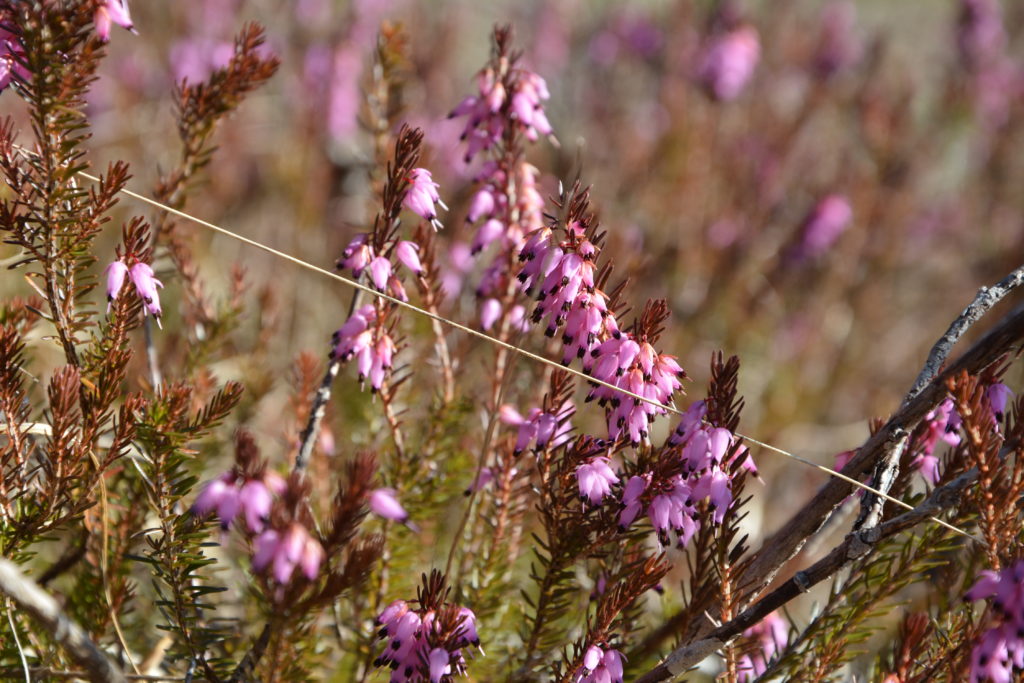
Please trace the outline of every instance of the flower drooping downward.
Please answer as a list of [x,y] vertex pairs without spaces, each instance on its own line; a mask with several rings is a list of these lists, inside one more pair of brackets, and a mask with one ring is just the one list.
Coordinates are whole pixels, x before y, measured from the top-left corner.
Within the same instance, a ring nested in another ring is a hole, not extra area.
[[107,310],[109,314],[111,302],[117,299],[123,287],[126,278],[130,278],[136,290],[137,295],[144,301],[144,312],[151,314],[156,318],[158,325],[162,327],[160,320],[162,313],[158,290],[164,286],[155,276],[153,269],[149,264],[139,261],[133,264],[130,268],[121,260],[116,260],[109,265],[106,270],[107,280],[106,290],[108,301]]
[[98,36],[104,41],[109,40],[112,24],[116,24],[134,33],[133,23],[127,5],[127,0],[105,0],[96,8],[94,16],[94,22]]
[[434,207],[435,203],[446,209],[448,208],[440,198],[438,191],[439,185],[432,180],[431,172],[422,168],[415,168],[410,171],[409,178],[410,185],[404,200],[404,205],[413,212],[430,222],[436,230],[442,228],[443,224],[439,221]]

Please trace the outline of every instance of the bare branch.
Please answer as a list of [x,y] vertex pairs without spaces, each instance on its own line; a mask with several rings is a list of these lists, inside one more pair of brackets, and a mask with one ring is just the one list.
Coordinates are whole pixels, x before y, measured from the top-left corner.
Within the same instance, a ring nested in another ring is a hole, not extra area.
[[732,620],[716,628],[699,640],[673,651],[661,664],[637,679],[637,683],[651,683],[664,680],[683,673],[760,621],[769,614],[810,588],[833,575],[846,565],[866,555],[878,542],[910,528],[959,503],[963,491],[978,478],[978,469],[972,469],[945,485],[936,489],[923,503],[911,511],[878,525],[853,531],[826,556],[807,569],[798,572],[774,591]]
[[944,335],[937,341],[930,351],[925,364],[914,384],[904,401],[904,406],[919,394],[938,372],[952,348],[962,335],[989,310],[1014,289],[1024,283],[1024,266],[1020,266],[993,287],[981,287],[975,298],[951,324]]
[[97,646],[79,626],[64,615],[55,599],[43,590],[33,581],[21,573],[15,564],[5,559],[0,559],[0,591],[7,595],[19,607],[43,625],[57,643],[61,644],[76,663],[85,669],[85,675],[92,681],[99,683],[122,683],[127,680],[124,675]]

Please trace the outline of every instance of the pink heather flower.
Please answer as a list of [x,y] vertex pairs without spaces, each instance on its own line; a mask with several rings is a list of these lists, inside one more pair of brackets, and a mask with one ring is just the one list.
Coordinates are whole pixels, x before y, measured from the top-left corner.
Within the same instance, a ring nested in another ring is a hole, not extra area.
[[128,275],[128,268],[122,261],[118,260],[111,263],[106,269],[107,281],[106,290],[108,302],[107,311],[109,314],[111,304],[118,296]]
[[815,258],[827,252],[849,225],[853,216],[852,208],[847,198],[839,194],[831,194],[819,201],[804,222],[800,242],[794,249],[793,257],[800,261],[810,258]]
[[785,620],[773,611],[760,622],[744,631],[744,636],[751,639],[756,639],[760,644],[760,650],[742,656],[738,663],[738,680],[744,683],[752,681],[767,670],[767,665],[776,654],[788,644],[788,626]]
[[404,200],[404,205],[416,214],[429,221],[434,226],[435,230],[444,227],[437,218],[434,206],[435,202],[447,210],[447,206],[441,201],[438,191],[439,185],[433,181],[430,171],[422,168],[414,168],[410,173],[409,179],[410,185]]
[[388,281],[392,274],[392,266],[389,260],[382,256],[378,256],[371,261],[367,268],[371,281],[378,289],[383,290],[387,287]]
[[236,476],[231,472],[227,472],[220,477],[209,482],[203,487],[192,507],[193,514],[199,517],[203,517],[215,511],[220,520],[222,528],[228,529],[238,512],[239,506],[238,490],[235,484]]
[[97,34],[103,41],[109,40],[112,23],[116,24],[134,33],[133,24],[129,12],[126,0],[105,0],[96,10],[94,16],[94,22]]
[[390,488],[379,488],[372,491],[369,496],[369,506],[371,511],[378,516],[388,520],[404,523],[408,520],[409,515],[397,499],[395,490]]
[[582,666],[574,679],[574,683],[619,683],[623,682],[624,656],[615,649],[604,649],[596,644],[589,647],[585,653]]
[[359,277],[363,271],[374,258],[375,254],[371,246],[367,244],[368,235],[363,232],[355,236],[343,252],[341,257],[337,262],[337,267],[351,270],[356,277]]
[[622,509],[619,517],[618,524],[620,531],[626,531],[643,510],[643,504],[640,498],[647,488],[650,482],[648,477],[638,475],[630,478],[623,489],[622,500]]
[[429,654],[428,659],[431,683],[440,683],[443,677],[451,673],[451,668],[449,664],[450,656],[449,652],[442,648],[435,648]]
[[996,382],[986,387],[984,394],[985,399],[988,404],[993,415],[997,421],[1001,421],[1006,413],[1006,407],[1010,399],[1015,394],[1006,385],[1000,382]]
[[30,80],[31,74],[23,64],[25,55],[21,40],[16,34],[0,26],[0,92],[4,89],[16,78],[26,81]]
[[1017,679],[1020,671],[1024,669],[1024,580],[1024,560],[1018,560],[1013,566],[1005,568],[998,572],[990,570],[982,571],[979,579],[965,596],[966,600],[974,601],[991,598],[996,624],[983,635],[972,651],[971,683],[978,683],[982,681],[1009,682]]
[[253,533],[259,533],[263,531],[269,518],[274,495],[281,496],[286,488],[285,480],[275,473],[267,471],[258,479],[248,479],[237,476],[234,471],[229,471],[204,485],[191,509],[193,515],[203,517],[215,511],[223,529],[227,530],[238,516],[244,517],[248,530]]
[[464,490],[464,495],[468,496],[477,491],[481,490],[490,484],[494,478],[494,471],[489,467],[483,467],[472,483]]
[[289,583],[296,568],[300,569],[303,575],[310,581],[315,580],[324,556],[323,548],[319,541],[309,534],[305,527],[297,522],[293,522],[284,530],[267,529],[256,538],[252,563],[254,571],[259,573],[271,567],[273,578],[278,584],[285,585]]
[[360,383],[368,379],[374,392],[380,389],[387,371],[391,369],[396,348],[394,341],[385,329],[378,327],[376,311],[373,304],[366,304],[358,309],[334,335],[334,348],[331,355],[343,362],[356,359]]
[[609,465],[608,457],[599,456],[578,467],[576,473],[581,499],[588,501],[593,505],[600,504],[605,497],[611,493],[611,485],[620,481]]
[[704,86],[715,99],[722,101],[733,100],[740,94],[752,76],[760,58],[760,45],[757,31],[751,26],[745,25],[714,38],[706,50],[699,72],[699,77]]
[[388,666],[393,670],[390,679],[393,683],[415,682],[424,683],[428,678],[433,683],[452,680],[452,676],[464,674],[467,669],[463,649],[470,645],[480,646],[476,628],[476,618],[472,611],[463,607],[457,609],[460,619],[458,632],[454,643],[449,643],[450,649],[438,646],[434,639],[439,635],[434,610],[414,611],[406,601],[396,600],[386,607],[378,617],[379,636],[388,642],[373,664],[378,667]]
[[509,405],[502,405],[499,411],[499,417],[504,424],[518,427],[517,439],[514,454],[518,455],[533,444],[534,451],[542,451],[549,446],[556,448],[566,443],[570,438],[572,427],[569,421],[575,413],[575,405],[570,401],[566,401],[554,415],[536,407],[530,410],[526,418]]
[[156,278],[150,265],[142,262],[136,262],[129,270],[130,276],[138,294],[145,303],[145,312],[152,314],[156,318],[159,326],[162,313],[157,288],[164,285]]
[[418,254],[419,246],[411,241],[399,241],[395,247],[395,254],[400,263],[415,273],[420,274],[424,270]]
[[705,401],[695,401],[687,410],[683,415],[678,425],[667,441],[669,446],[677,446],[688,442],[700,427],[707,412],[707,407]]
[[958,433],[962,421],[954,406],[952,399],[947,398],[934,410],[929,412],[925,417],[928,430],[923,441],[922,450],[925,455],[931,455],[940,439],[951,446],[957,446],[961,439]]
[[492,68],[487,67],[477,75],[478,95],[467,97],[449,114],[449,118],[467,116],[467,122],[460,139],[467,141],[466,162],[470,162],[476,154],[494,147],[502,138],[507,126],[514,125],[520,128],[528,140],[535,141],[542,135],[551,136],[553,131],[541,104],[551,96],[545,81],[539,74],[517,67],[510,69],[505,82],[498,79]]

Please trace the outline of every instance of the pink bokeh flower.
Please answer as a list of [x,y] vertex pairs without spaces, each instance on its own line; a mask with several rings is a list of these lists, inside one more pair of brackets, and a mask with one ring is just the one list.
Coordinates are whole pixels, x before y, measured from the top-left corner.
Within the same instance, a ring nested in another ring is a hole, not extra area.
[[777,653],[787,646],[788,640],[788,624],[778,613],[772,612],[761,621],[743,632],[744,637],[754,640],[759,643],[759,649],[748,653],[741,656],[737,664],[738,680],[742,683],[749,683],[766,671],[768,664]]
[[713,38],[706,49],[699,71],[699,79],[707,91],[717,100],[728,101],[738,97],[752,77],[760,59],[760,44],[757,31],[752,26],[744,25]]

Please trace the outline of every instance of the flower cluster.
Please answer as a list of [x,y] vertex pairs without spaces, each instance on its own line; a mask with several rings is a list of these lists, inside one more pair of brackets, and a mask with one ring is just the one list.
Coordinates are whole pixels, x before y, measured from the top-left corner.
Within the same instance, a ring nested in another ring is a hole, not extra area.
[[[536,230],[528,239],[519,254],[523,267],[517,276],[527,294],[535,294],[538,302],[532,314],[534,323],[546,322],[545,334],[552,337],[562,327],[563,363],[568,364],[575,358],[581,359],[584,371],[603,382],[664,405],[682,388],[681,379],[686,375],[673,356],[658,352],[652,345],[660,331],[659,324],[668,313],[663,302],[651,302],[631,330],[621,330],[601,285],[609,271],[597,269],[596,262],[599,250],[588,218],[568,222],[563,241],[556,240],[554,230],[547,227]],[[608,437],[613,440],[624,437],[636,446],[648,436],[650,420],[666,411],[653,403],[628,396],[604,384],[593,387],[586,401],[598,400],[600,405],[607,407]],[[585,196],[578,208],[585,208]]]
[[104,0],[96,8],[94,16],[94,22],[97,34],[103,41],[109,40],[112,24],[116,24],[134,33],[133,23],[127,5],[127,0]]
[[961,440],[959,433],[961,419],[954,406],[952,399],[948,398],[927,414],[923,422],[925,431],[921,438],[916,440],[918,447],[916,454],[911,463],[911,467],[918,469],[924,478],[933,485],[939,480],[939,457],[933,454],[940,440],[951,446],[957,446]]
[[145,302],[144,310],[155,317],[159,326],[162,311],[157,287],[162,288],[163,284],[157,279],[151,266],[141,261],[135,262],[130,268],[121,260],[116,260],[106,268],[107,282],[108,313],[110,308],[110,303],[117,299],[125,283],[126,279],[130,278],[138,295]]
[[748,683],[765,673],[768,664],[776,654],[786,647],[788,640],[788,624],[778,613],[772,612],[760,622],[744,631],[744,637],[758,642],[761,650],[747,653],[741,656],[737,664],[738,680],[742,683]]
[[619,520],[620,529],[625,530],[645,511],[661,542],[667,546],[671,532],[675,532],[679,547],[685,546],[699,528],[699,514],[695,504],[706,499],[712,511],[714,523],[721,524],[726,512],[733,502],[731,472],[733,463],[739,459],[745,469],[756,471],[747,449],[738,445],[738,438],[727,428],[710,426],[704,422],[707,410],[705,402],[699,401],[691,405],[682,418],[679,425],[665,444],[680,453],[682,468],[680,474],[659,480],[648,473],[633,475],[623,487]]
[[243,517],[250,532],[259,533],[263,531],[269,517],[274,495],[279,496],[283,495],[286,485],[285,480],[277,474],[268,470],[248,476],[235,467],[207,483],[202,489],[192,507],[192,512],[197,516],[203,517],[215,511],[223,529],[227,530],[236,519]]
[[1024,560],[1019,560],[1013,566],[997,571],[983,571],[980,578],[965,596],[967,600],[974,601],[991,598],[997,623],[984,634],[973,649],[970,679],[972,683],[989,680],[995,683],[1007,683],[1018,679],[1019,672],[1024,670],[1024,640],[1021,635],[1024,631]]
[[624,657],[618,650],[607,647],[607,645],[603,648],[596,644],[590,646],[585,653],[582,666],[573,679],[574,683],[619,683],[623,682]]
[[428,680],[432,683],[450,681],[451,677],[466,672],[466,662],[463,650],[471,645],[479,647],[480,641],[477,632],[475,615],[469,608],[444,605],[435,608],[426,606],[421,599],[420,609],[416,610],[404,600],[396,600],[387,606],[377,619],[380,628],[379,636],[387,643],[375,662],[376,667],[389,666],[392,670],[390,681],[394,683],[416,683]]
[[477,78],[478,94],[468,96],[449,113],[449,118],[467,116],[467,121],[460,138],[468,144],[465,159],[468,164],[479,152],[489,150],[503,140],[511,125],[522,131],[529,140],[534,141],[541,135],[550,136],[553,132],[542,105],[550,96],[545,80],[536,73],[517,66],[511,60],[501,59],[496,66],[489,66],[479,72]]
[[504,314],[513,327],[524,331],[529,328],[525,307],[515,302],[507,311],[501,302],[506,296],[511,275],[509,269],[523,245],[526,235],[543,226],[543,199],[537,187],[539,172],[533,165],[518,160],[509,174],[495,161],[489,161],[484,166],[477,178],[480,188],[473,197],[467,215],[467,223],[482,221],[470,246],[471,254],[477,254],[495,242],[499,246],[482,276],[476,292],[480,300],[480,322],[484,330],[490,329]]
[[372,390],[380,390],[387,371],[392,368],[393,358],[397,348],[389,330],[379,316],[375,304],[364,305],[355,311],[345,324],[334,334],[333,342],[332,357],[346,362],[355,357],[357,364],[360,384],[369,379]]
[[581,499],[593,505],[599,505],[605,497],[611,494],[613,485],[619,482],[619,478],[610,465],[608,456],[597,456],[578,466],[576,470],[576,475]]
[[534,450],[541,451],[550,446],[555,449],[569,441],[572,428],[569,420],[575,413],[575,405],[570,401],[565,401],[556,412],[547,412],[539,407],[532,408],[525,417],[509,405],[504,405],[500,408],[499,417],[504,424],[517,427],[518,431],[514,452],[517,456],[532,445]]
[[325,553],[321,542],[309,532],[311,522],[308,509],[302,501],[308,496],[308,491],[302,482],[294,476],[287,481],[267,467],[266,461],[261,458],[254,439],[246,431],[236,434],[235,465],[228,471],[204,485],[191,508],[191,514],[201,518],[215,512],[224,531],[228,531],[236,520],[244,519],[246,524],[234,526],[253,543],[252,567],[259,574],[269,569],[274,581],[281,586],[288,585],[297,567],[310,582],[316,578]]
[[372,234],[360,233],[350,241],[336,264],[338,268],[350,270],[357,279],[366,271],[370,281],[378,290],[386,292],[403,301],[407,301],[408,297],[401,281],[397,276],[389,256],[393,255],[399,263],[418,275],[424,271],[419,256],[419,247],[415,242],[401,240],[379,247],[373,245]]
[[575,358],[583,359],[585,370],[593,364],[587,353],[604,339],[620,334],[616,320],[608,309],[608,297],[598,286],[600,277],[596,269],[596,257],[599,250],[589,237],[583,225],[578,222],[570,222],[563,241],[557,241],[553,230],[547,227],[539,228],[530,235],[519,253],[519,260],[523,265],[517,277],[528,295],[536,295],[538,303],[532,314],[533,322],[538,323],[547,318],[545,334],[553,338],[559,328],[563,327],[562,341],[564,345],[562,363],[567,364]]
[[310,534],[305,525],[297,521],[293,521],[283,528],[267,528],[255,538],[252,563],[253,569],[257,572],[262,572],[271,567],[273,579],[279,584],[284,585],[289,583],[296,568],[300,567],[303,575],[311,581],[316,578],[324,556],[324,551],[320,542]]

